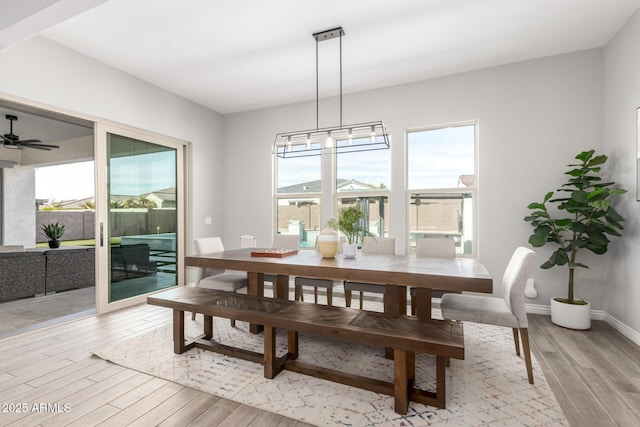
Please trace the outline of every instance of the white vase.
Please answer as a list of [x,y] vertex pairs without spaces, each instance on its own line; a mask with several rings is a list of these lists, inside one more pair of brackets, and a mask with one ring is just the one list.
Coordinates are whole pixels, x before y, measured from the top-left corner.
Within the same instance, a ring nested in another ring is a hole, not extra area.
[[339,236],[334,230],[329,227],[325,227],[317,237],[317,248],[323,258],[334,258],[338,251],[339,241]]
[[343,245],[343,254],[345,258],[354,258],[356,257],[357,249],[357,244],[353,244],[345,243]]
[[551,298],[551,317],[552,323],[566,328],[578,330],[588,330],[591,326],[591,306],[588,302],[584,305],[570,304],[564,303],[556,300],[556,298],[563,298],[561,297]]

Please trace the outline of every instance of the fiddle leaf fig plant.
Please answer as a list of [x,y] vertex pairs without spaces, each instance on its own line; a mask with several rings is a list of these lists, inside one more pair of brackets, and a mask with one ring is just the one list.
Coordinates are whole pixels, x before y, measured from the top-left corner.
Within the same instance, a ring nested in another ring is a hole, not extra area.
[[527,206],[532,212],[524,220],[531,223],[534,228],[533,234],[529,238],[529,243],[534,247],[541,247],[548,243],[559,246],[541,267],[545,269],[567,265],[569,272],[567,298],[561,301],[570,304],[586,304],[583,300],[574,300],[574,273],[576,268],[588,268],[588,266],[577,261],[577,255],[583,248],[599,255],[608,252],[609,236],[621,236],[623,218],[612,206],[612,199],[627,192],[623,189],[612,188],[616,182],[603,182],[600,175],[602,167],[609,158],[605,155],[595,155],[595,149],[582,152],[575,157],[580,163],[566,165],[570,168],[565,174],[570,178],[557,191],[556,198],[553,191],[546,194],[542,202],[534,202]]

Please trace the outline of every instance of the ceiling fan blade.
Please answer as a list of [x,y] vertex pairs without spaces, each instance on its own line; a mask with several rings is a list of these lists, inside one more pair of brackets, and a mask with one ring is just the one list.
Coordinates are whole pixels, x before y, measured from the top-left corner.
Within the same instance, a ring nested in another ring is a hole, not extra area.
[[41,140],[37,139],[31,139],[27,140],[22,140],[14,141],[18,144],[22,144],[35,143],[33,142],[38,143],[42,142]]
[[34,148],[42,150],[50,150],[55,148],[59,148],[59,146],[55,145],[46,144],[30,143],[24,143],[19,145],[29,148]]

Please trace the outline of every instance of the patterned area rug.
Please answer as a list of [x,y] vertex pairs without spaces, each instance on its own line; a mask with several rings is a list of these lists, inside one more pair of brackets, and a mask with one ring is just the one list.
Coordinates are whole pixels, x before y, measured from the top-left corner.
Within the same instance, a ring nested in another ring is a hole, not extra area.
[[[535,386],[527,382],[524,359],[515,355],[511,329],[464,323],[466,360],[452,360],[447,372],[447,409],[442,409],[411,402],[407,416],[401,416],[394,411],[394,401],[391,397],[287,371],[282,372],[272,380],[264,379],[262,365],[194,348],[180,356],[173,353],[171,326],[162,327],[100,351],[95,355],[119,365],[255,407],[320,426],[474,426],[481,425],[504,426],[564,426],[569,424],[534,357],[533,363]],[[299,361],[388,381],[393,380],[393,362],[385,359],[383,348],[349,343],[301,334]],[[227,319],[214,319],[214,339],[219,342],[262,352],[262,335],[249,334],[247,323],[238,322],[237,328],[231,328]],[[416,375],[418,386],[424,389],[432,389],[435,382],[435,357],[426,355],[416,355]],[[202,315],[194,322],[187,313],[188,335],[197,336],[202,330]],[[278,355],[286,353],[286,332],[278,333]]]

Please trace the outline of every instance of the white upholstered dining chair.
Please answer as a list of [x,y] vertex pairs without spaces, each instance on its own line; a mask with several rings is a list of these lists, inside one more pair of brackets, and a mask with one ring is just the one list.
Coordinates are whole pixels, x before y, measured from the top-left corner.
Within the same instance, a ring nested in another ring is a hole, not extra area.
[[[329,279],[314,278],[306,277],[295,277],[294,281],[295,285],[295,301],[304,301],[303,286],[314,287],[314,303],[318,305],[318,288],[326,288],[326,300],[328,306],[332,306],[333,291],[333,287],[343,282]],[[339,236],[338,253],[342,252],[343,245],[346,241],[345,236]],[[316,251],[318,243],[316,239]]]
[[[362,254],[370,254],[395,255],[396,251],[395,248],[396,242],[394,237],[376,237],[368,236],[363,239],[361,251]],[[384,295],[386,288],[384,284],[376,284],[356,282],[346,281],[344,285],[345,293],[345,302],[347,307],[351,306],[352,291],[359,291],[359,308],[363,309],[363,293],[366,292],[376,293]]]
[[[416,239],[416,257],[423,257],[438,258],[453,259],[456,257],[455,246],[455,240],[451,237],[428,237]],[[411,314],[416,315],[416,288],[410,288],[411,304]],[[441,298],[444,292],[432,288],[432,298]]]
[[[223,270],[199,268],[197,274],[195,285],[199,287],[230,292],[235,292],[247,286],[247,278],[246,273],[234,272]],[[224,251],[224,247],[220,237],[207,237],[203,238],[195,239],[195,255],[220,252]],[[231,325],[235,327],[235,320],[231,320]],[[192,313],[192,319],[195,319],[195,313]]]
[[502,281],[502,298],[486,296],[449,293],[443,295],[440,306],[443,318],[453,320],[488,324],[512,328],[517,356],[520,356],[519,334],[521,337],[529,384],[534,384],[528,333],[528,323],[524,299],[524,290],[532,268],[536,252],[524,247],[518,247],[514,253],[505,271]]
[[[271,249],[291,250],[298,249],[300,242],[300,236],[297,234],[275,234],[273,238]],[[273,292],[275,298],[276,295],[276,287],[277,275],[273,274],[264,274],[264,282],[268,282],[272,283],[273,287]]]

